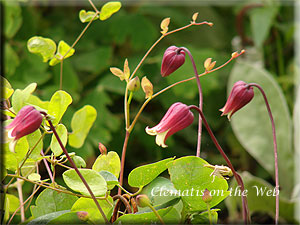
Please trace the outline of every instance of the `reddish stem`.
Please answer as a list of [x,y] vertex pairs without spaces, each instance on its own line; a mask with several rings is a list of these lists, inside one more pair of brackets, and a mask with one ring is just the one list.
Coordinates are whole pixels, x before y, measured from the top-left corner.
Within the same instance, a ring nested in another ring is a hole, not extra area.
[[[218,142],[211,129],[202,111],[196,106],[193,105],[188,107],[191,109],[193,109],[197,110],[200,115],[205,126],[212,140],[219,151],[221,155],[222,155],[230,169],[231,169],[236,180],[243,194],[244,190],[244,185],[242,179],[238,173],[237,173],[228,157],[227,156]],[[244,194],[241,195],[242,199],[243,213],[244,223],[247,224],[250,222],[249,214],[248,213],[248,209],[247,198]]]
[[105,214],[96,198],[85,179],[82,175],[74,162],[69,155],[60,138],[56,131],[56,130],[51,121],[52,120],[47,119],[47,115],[45,112],[41,112],[46,118],[52,131],[56,138],[61,148],[71,164],[87,189],[95,203],[105,222],[105,223],[109,223],[109,222]]
[[269,116],[271,122],[272,128],[273,141],[274,151],[274,155],[275,173],[275,181],[276,197],[275,216],[275,224],[278,224],[279,214],[279,183],[278,164],[278,159],[277,142],[276,135],[275,124],[269,104],[265,93],[261,86],[255,83],[250,83],[247,85],[252,86],[258,88],[262,95],[264,99]]
[[[119,181],[121,187],[123,185],[123,181],[124,169],[126,153],[128,141],[130,134],[130,133],[131,132],[127,131],[126,132],[125,138],[122,151],[121,161],[121,165],[120,176]],[[118,195],[122,195],[121,194],[122,191],[120,187],[118,190]]]

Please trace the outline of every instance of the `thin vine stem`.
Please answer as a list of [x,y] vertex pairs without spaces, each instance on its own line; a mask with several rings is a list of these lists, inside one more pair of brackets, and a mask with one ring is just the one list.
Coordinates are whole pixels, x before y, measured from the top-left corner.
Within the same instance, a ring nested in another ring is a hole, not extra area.
[[23,201],[23,196],[22,185],[21,180],[17,179],[17,183],[16,184],[19,197],[20,206],[21,218],[21,222],[24,222],[25,220],[25,213]]
[[[198,89],[199,95],[199,107],[202,112],[203,110],[203,94],[201,85],[200,80],[198,74],[197,68],[193,57],[191,53],[188,49],[184,47],[180,47],[178,51],[182,50],[181,49],[187,53],[188,54],[193,66],[194,71],[196,80],[197,82]],[[202,128],[202,120],[200,115],[199,114],[198,125],[198,134],[197,143],[196,156],[199,157],[200,157],[201,144]]]
[[275,202],[276,200],[275,209],[275,224],[278,224],[279,216],[279,182],[278,163],[278,157],[277,142],[275,124],[274,119],[272,114],[270,106],[266,95],[263,89],[259,84],[253,83],[249,83],[248,86],[252,86],[258,88],[262,95],[264,99],[265,103],[268,113],[271,122],[272,128],[273,141],[274,153],[274,157],[275,175],[275,181],[276,197]]
[[[52,183],[55,183],[54,178],[54,177],[48,164],[46,159],[44,157],[42,160],[45,166],[47,171]],[[40,154],[43,156],[45,156],[44,152],[43,151],[42,149]]]
[[[121,161],[121,165],[120,176],[119,181],[121,187],[123,185],[123,181],[124,169],[126,153],[128,141],[130,134],[130,132],[126,130],[125,138],[122,151]],[[119,186],[118,193],[120,195],[122,190],[121,189]]]
[[[18,178],[30,183],[46,188],[50,189],[63,193],[79,197],[89,198],[93,198],[90,196],[88,196],[74,193],[63,189],[59,189],[52,186],[51,185],[51,184],[43,182],[43,183],[38,182],[30,180],[24,177],[13,174],[7,174],[7,176],[14,178]],[[104,200],[107,198],[105,197],[96,197],[96,199],[100,200]]]
[[50,119],[47,118],[47,114],[43,112],[41,112],[46,118],[52,131],[56,138],[61,148],[71,164],[74,169],[80,178],[87,189],[89,193],[94,201],[97,207],[105,222],[105,223],[109,223],[109,222],[104,212],[96,198],[85,179],[82,175],[74,162],[69,155],[60,138],[56,131],[56,130],[52,123]]
[[38,186],[34,192],[33,190],[33,192],[21,205],[21,201],[20,204],[20,206],[16,209],[10,218],[10,219],[7,224],[8,225],[12,222],[12,220],[16,214],[20,209],[24,208],[24,205],[31,199],[32,199],[36,192],[39,190],[40,186],[39,187]]
[[[188,107],[191,109],[195,109],[201,116],[204,124],[212,140],[219,151],[221,155],[222,155],[230,169],[231,169],[236,180],[242,192],[243,193],[245,189],[244,186],[244,184],[241,177],[240,176],[236,171],[233,166],[230,160],[227,156],[218,142],[211,129],[203,113],[197,106],[192,105]],[[242,194],[241,196],[242,198],[243,216],[245,225],[246,223],[247,225],[249,221],[250,223],[249,211],[248,209],[247,198],[246,196]]]

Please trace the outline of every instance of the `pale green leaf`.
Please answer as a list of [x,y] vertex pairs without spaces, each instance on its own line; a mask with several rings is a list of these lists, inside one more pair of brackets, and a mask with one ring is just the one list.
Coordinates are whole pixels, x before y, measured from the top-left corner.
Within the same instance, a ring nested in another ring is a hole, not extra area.
[[[72,208],[71,211],[76,212],[80,211],[84,211],[88,212],[89,216],[89,220],[90,220],[95,224],[101,224],[105,222],[96,205],[93,199],[83,198],[79,198],[75,203]],[[113,201],[111,197],[109,195],[107,199],[109,201],[107,202],[106,200],[98,200],[98,201],[106,216],[109,221],[112,214],[113,205]],[[109,202],[110,202],[110,204],[108,203]]]
[[[107,185],[105,179],[97,172],[93,170],[89,169],[79,169],[80,172],[85,179],[92,191],[95,196],[104,196],[107,190]],[[63,174],[63,178],[68,187],[75,191],[79,192],[82,194],[90,196],[89,192],[88,191],[80,178],[74,169],[66,170]]]
[[[64,147],[65,146],[66,146],[68,134],[68,132],[66,128],[63,124],[58,124],[56,127],[56,131]],[[58,156],[62,154],[63,152],[63,151],[57,140],[57,139],[54,134],[52,134],[51,143],[50,142],[51,151],[53,152],[55,156]]]
[[29,175],[28,178],[29,180],[34,181],[40,181],[41,179],[41,178],[40,174],[37,173],[33,173]]
[[29,157],[32,159],[36,160],[40,157],[40,153],[43,148],[43,140],[42,135],[40,129],[37,130],[30,134],[26,135],[27,140],[29,145],[30,150],[32,150],[32,152]]
[[65,210],[61,211],[57,211],[47,214],[44,215],[34,219],[27,223],[27,225],[34,225],[49,224],[50,222],[50,221],[54,220],[60,216],[62,215],[70,212],[70,210]]
[[109,172],[116,176],[118,179],[119,175],[121,166],[119,155],[115,152],[113,151],[109,151],[106,155],[102,154],[96,159],[92,167],[92,169],[98,172],[104,170]]
[[193,156],[186,156],[188,157],[183,157],[167,164],[171,180],[177,190],[178,190],[177,195],[180,195],[183,202],[185,208],[185,212],[189,212],[200,211],[207,209],[206,203],[202,200],[202,196],[205,189],[207,189],[211,192],[212,198],[210,204],[211,208],[215,206],[225,199],[229,195],[227,181],[223,178],[210,176],[214,169],[205,167],[208,163],[204,160],[199,157]]
[[36,200],[35,205],[30,208],[33,217],[36,218],[51,213],[59,211],[68,210],[70,210],[72,206],[77,200],[78,198],[75,196],[55,191],[51,189],[45,189],[44,191],[40,193]]
[[18,89],[16,89],[12,96],[12,106],[15,113],[17,113],[20,109],[26,105],[27,101],[32,93],[34,92],[37,86],[36,82],[31,84],[29,84],[26,88],[22,90]]
[[56,43],[52,40],[48,38],[44,38],[39,36],[35,36],[31,38],[30,38],[27,43],[27,47],[29,51],[29,52],[40,55],[43,59],[43,62],[46,62],[54,56],[56,49]]
[[4,18],[4,24],[3,28],[5,36],[8,38],[12,38],[17,32],[20,28],[22,24],[23,19],[22,18],[22,10],[18,2],[16,1],[2,1],[2,2],[4,5],[4,14],[3,12]]
[[7,77],[12,76],[14,75],[17,67],[19,66],[20,62],[18,55],[15,50],[14,50],[10,44],[6,43],[4,46],[4,54],[5,52],[4,61],[4,66],[5,64],[4,70],[5,74]]
[[111,1],[113,2],[108,2],[102,6],[100,13],[100,20],[105,20],[112,16],[115,13],[121,8],[121,2],[117,2],[117,1],[115,2]]
[[173,158],[167,158],[169,159],[162,160],[158,162],[141,166],[136,168],[131,171],[128,177],[128,184],[133,187],[142,187],[148,184],[152,181],[160,174],[167,169],[167,163],[172,161],[175,159]]
[[63,40],[59,42],[58,47],[57,53],[55,55],[50,61],[49,64],[51,66],[53,66],[57,64],[63,59],[65,59],[71,56],[75,53],[75,49],[70,46],[65,42]]
[[72,103],[72,98],[67,92],[60,90],[58,91],[56,91],[51,98],[51,99],[48,106],[48,111],[47,113],[55,118],[52,122],[55,127],[58,124],[69,105]]
[[96,13],[97,12],[91,11],[81,10],[79,14],[80,21],[83,23],[90,22],[93,18],[93,20],[98,19],[98,15],[96,16],[95,17]]
[[14,90],[11,86],[8,80],[1,76],[1,86],[3,89],[3,95],[4,99],[6,99],[11,98],[9,97],[13,94]]
[[112,190],[119,182],[116,176],[110,172],[103,170],[102,169],[99,173],[106,181],[108,190]]
[[94,107],[90,106],[91,105],[87,105],[75,112],[72,118],[71,123],[72,132],[69,136],[69,145],[76,148],[80,148],[84,143],[85,139],[88,134],[90,129],[95,121],[97,116],[97,112]]
[[86,167],[86,163],[82,157],[76,155],[72,158],[75,164],[78,168],[85,168]]

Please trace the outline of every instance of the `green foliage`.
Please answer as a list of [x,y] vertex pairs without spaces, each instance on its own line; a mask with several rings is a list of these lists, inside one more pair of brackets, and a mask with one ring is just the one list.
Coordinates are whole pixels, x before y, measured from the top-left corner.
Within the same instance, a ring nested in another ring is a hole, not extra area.
[[[100,174],[93,170],[89,169],[79,169],[80,172],[88,184],[95,196],[104,196],[107,190],[107,185],[105,180]],[[82,194],[86,195],[90,195],[88,191],[80,178],[73,168],[71,169],[66,171],[62,174],[64,181],[68,187],[75,191],[79,192]]]
[[75,196],[63,193],[58,192],[50,189],[45,189],[44,191],[40,193],[36,200],[35,205],[36,206],[31,206],[30,210],[34,218],[37,218],[48,214],[65,210],[70,210],[73,205],[77,200],[78,198]]
[[4,48],[5,50],[5,56],[4,61],[5,59],[5,65],[7,65],[7,67],[5,67],[5,74],[8,76],[12,76],[15,72],[17,67],[19,66],[20,62],[19,58],[17,54],[10,44],[5,44]]
[[56,53],[52,59],[50,60],[49,65],[52,66],[56,65],[57,64],[62,60],[67,58],[71,56],[75,53],[75,49],[70,47],[66,42],[62,41],[60,41],[58,45],[58,49]]
[[12,96],[12,104],[14,112],[17,113],[22,107],[26,105],[26,103],[30,96],[35,90],[37,86],[37,84],[35,83],[33,83],[29,85],[24,89],[23,90],[17,89],[16,89]]
[[71,123],[72,132],[69,136],[69,142],[70,146],[77,148],[80,148],[84,143],[85,139],[89,132],[89,131],[97,117],[97,112],[95,108],[91,106],[87,105],[75,112],[72,118]]
[[9,99],[13,93],[14,91],[7,79],[5,79],[5,78],[1,76],[1,83],[3,90],[3,96],[5,99]]
[[93,19],[94,20],[98,19],[98,15],[96,15],[96,12],[92,11],[80,10],[79,15],[80,21],[83,23],[89,22]]
[[[210,224],[209,215],[208,211],[206,211],[199,214],[193,214],[191,218],[191,224]],[[221,210],[219,209],[212,209],[210,210],[211,216],[211,223],[213,224],[217,224],[218,222],[218,214],[217,212]]]
[[106,181],[108,190],[112,190],[115,186],[115,185],[119,184],[119,182],[117,178],[113,173],[103,170],[102,169],[99,173]]
[[[68,136],[68,132],[66,128],[63,124],[58,124],[56,127],[56,131],[63,145],[66,146]],[[60,146],[54,134],[52,134],[51,143],[50,142],[51,151],[55,154],[53,155],[58,156],[62,154],[63,152],[63,151]]]
[[167,169],[167,163],[168,163],[174,160],[174,158],[167,158],[169,159],[162,160],[158,162],[138,167],[131,171],[129,175],[128,176],[128,184],[133,187],[139,187],[139,188],[143,187],[148,184],[152,181],[160,174]]
[[44,38],[39,36],[35,36],[31,38],[30,38],[27,43],[27,47],[29,51],[29,52],[34,53],[39,55],[43,58],[43,62],[46,62],[54,56],[56,49],[56,43],[52,40],[48,38]]
[[22,24],[23,20],[22,15],[22,10],[18,2],[14,1],[3,1],[4,7],[4,13],[5,19],[4,17],[5,24],[4,28],[4,33],[7,38],[12,38],[17,32],[20,28]]
[[30,153],[30,158],[36,160],[40,157],[41,148],[42,150],[43,148],[43,138],[40,130],[39,129],[26,136],[29,145],[29,149],[32,150],[31,155]]
[[106,155],[104,154],[99,155],[97,159],[95,161],[92,167],[92,169],[98,172],[103,171],[107,171],[113,174],[114,176],[119,177],[120,169],[121,165],[120,164],[120,160],[119,156],[116,152],[112,151],[109,151]]
[[55,220],[55,219],[64,214],[70,212],[70,210],[65,210],[61,211],[57,211],[47,214],[44,215],[39,217],[32,220],[28,223],[26,224],[31,225],[46,224],[51,223],[52,220],[56,221]]
[[[228,90],[230,90],[234,82],[241,80],[249,83],[254,82],[262,86],[266,93],[274,119],[276,127],[276,133],[278,145],[279,165],[279,174],[282,191],[287,194],[291,193],[293,186],[293,161],[289,160],[293,157],[292,144],[292,123],[287,104],[281,89],[271,75],[266,71],[246,62],[238,62],[232,70],[228,84]],[[240,142],[251,155],[274,177],[274,158],[272,142],[273,143],[271,124],[262,95],[257,91],[255,91],[255,96],[251,102],[232,117],[232,126],[235,134]]]
[[7,194],[5,195],[4,208],[5,212],[4,217],[4,221],[7,221],[10,213],[14,213],[15,210],[20,206],[20,202],[18,198],[15,196],[11,194]]
[[[89,216],[88,215],[89,220],[93,222],[95,224],[99,224],[104,223],[104,220],[98,209],[96,205],[92,199],[84,198],[79,198],[75,203],[72,208],[71,211],[76,212],[80,211],[84,211],[88,212]],[[112,205],[113,201],[111,197],[109,196],[107,200],[98,200],[99,203],[104,212],[108,219],[109,220],[111,216],[112,210]]]
[[112,2],[107,2],[107,3],[103,5],[100,11],[100,20],[105,20],[111,17],[114,13],[118,12],[121,7],[121,2],[115,1],[117,2],[110,1]]
[[208,164],[206,161],[198,157],[192,156],[186,156],[188,157],[183,157],[167,164],[168,169],[170,174],[170,178],[175,187],[180,193],[184,206],[185,210],[190,212],[197,211],[201,211],[207,209],[207,204],[202,200],[203,190],[208,189],[211,193],[212,197],[212,201],[210,203],[210,207],[214,207],[222,201],[229,195],[227,181],[223,178],[210,176],[213,170],[203,166]]
[[[156,216],[153,212],[147,212],[149,213],[134,214],[130,214],[122,215],[124,216],[118,218],[115,223],[117,224],[119,223],[126,224],[130,223],[147,224],[160,223],[159,219]],[[161,209],[157,211],[162,218],[165,223],[167,223],[178,224],[180,220],[180,216],[175,208],[171,207],[167,207],[169,208]]]
[[51,99],[48,106],[48,114],[54,117],[53,121],[52,122],[55,127],[58,124],[68,107],[72,102],[72,98],[67,92],[63,91],[59,90],[61,91],[56,91],[51,98]]

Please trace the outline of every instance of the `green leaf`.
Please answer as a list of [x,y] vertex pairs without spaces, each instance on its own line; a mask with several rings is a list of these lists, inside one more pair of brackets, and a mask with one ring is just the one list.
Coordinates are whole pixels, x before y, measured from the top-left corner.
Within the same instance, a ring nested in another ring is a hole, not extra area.
[[107,171],[103,170],[102,169],[99,173],[106,181],[106,182],[108,186],[108,188],[107,186],[108,190],[112,190],[115,186],[117,184],[119,184],[119,182],[116,176],[113,174]]
[[209,215],[208,211],[203,212],[199,214],[193,214],[191,217],[191,223],[194,224],[217,224],[218,220],[218,214],[217,212],[221,210],[219,209],[212,209],[210,210],[211,216],[211,221],[212,219],[211,223],[209,219]]
[[52,122],[55,127],[58,124],[69,105],[72,103],[72,98],[67,92],[60,90],[58,91],[56,91],[51,98],[51,99],[48,106],[48,111],[47,113],[55,118]]
[[185,210],[190,212],[197,211],[201,211],[207,209],[206,203],[202,200],[202,196],[205,189],[207,189],[211,192],[212,200],[209,206],[214,207],[222,201],[228,196],[229,192],[227,191],[228,187],[227,181],[223,178],[209,176],[214,170],[203,166],[208,164],[206,161],[198,157],[192,156],[186,156],[188,157],[183,157],[167,164],[171,180],[175,187],[178,191],[177,194],[181,196],[185,209]]
[[36,170],[35,171],[36,166],[36,162],[35,161],[31,159],[27,159],[23,166],[22,165],[21,171],[21,175],[24,177],[28,177],[32,172],[33,174]]
[[29,149],[32,150],[34,147],[34,149],[30,155],[29,158],[36,160],[40,157],[40,153],[43,148],[43,140],[42,135],[40,129],[39,129],[28,135],[26,135],[27,140],[29,145]]
[[30,95],[27,101],[25,102],[35,107],[37,110],[46,111],[48,110],[49,101],[43,101],[38,97],[34,95]]
[[35,218],[37,218],[50,213],[71,209],[72,205],[76,202],[78,198],[75,196],[55,191],[51,189],[45,189],[44,191],[40,193],[36,200],[35,205],[30,208],[32,216]]
[[103,170],[110,172],[118,178],[119,176],[121,165],[119,156],[116,152],[112,151],[110,151],[105,155],[101,154],[95,161],[92,167],[92,169],[98,172],[102,171]]
[[18,163],[20,163],[26,155],[29,149],[29,145],[27,140],[26,137],[24,137],[20,138],[17,142],[14,150],[15,152],[15,156],[17,159]]
[[54,57],[50,60],[49,65],[52,66],[56,65],[57,64],[63,59],[65,59],[71,56],[75,53],[75,49],[70,46],[65,42],[64,41],[60,41],[58,45],[58,49],[57,52]]
[[82,157],[76,155],[72,158],[75,164],[78,168],[85,168],[86,167],[86,163]]
[[15,156],[15,153],[11,152],[9,148],[9,143],[4,143],[2,146],[3,155],[3,159],[4,167],[8,170],[15,172],[17,170],[17,166],[18,164],[17,160]]
[[[241,175],[243,179],[244,184],[247,191],[248,205],[250,214],[254,214],[256,212],[262,213],[266,213],[274,218],[275,218],[275,188],[263,179],[256,177],[247,172],[243,172]],[[295,216],[296,218],[295,203],[285,198],[280,194],[279,201],[279,217],[283,219],[290,224],[296,223]],[[229,199],[228,197],[225,202],[227,206],[229,213],[229,217],[232,221],[236,221],[240,214],[237,210],[242,208],[241,203],[240,197],[233,194]],[[230,188],[234,194],[237,186],[235,181],[230,183]]]
[[17,88],[12,96],[12,106],[14,110],[15,113],[17,113],[22,107],[26,105],[26,103],[30,96],[35,90],[37,85],[36,83],[33,83],[29,85],[24,89],[22,90],[18,89]]
[[15,51],[11,46],[10,44],[6,43],[4,46],[4,51],[5,55],[4,60],[5,68],[5,75],[8,77],[14,75],[17,67],[19,66],[20,62],[18,55]]
[[[171,195],[168,193],[174,193],[177,191],[174,186],[172,182],[168,179],[163,177],[158,177],[155,179],[149,184],[145,187],[143,189],[142,193],[147,195],[155,207],[156,209],[165,208],[169,206],[174,206],[170,204],[172,203],[173,205],[174,201],[176,202],[174,208],[179,212],[177,213],[181,213],[183,206],[182,201],[178,202],[175,201],[180,200],[180,196]],[[149,209],[144,208],[147,210]],[[144,212],[144,209],[139,210],[143,210]]]
[[84,143],[85,139],[87,136],[97,116],[97,112],[94,107],[90,106],[91,105],[87,105],[75,112],[72,118],[71,124],[72,132],[69,136],[69,145],[76,148],[80,148]]
[[[89,216],[89,220],[90,220],[95,224],[101,224],[105,222],[96,205],[93,200],[94,199],[83,198],[79,198],[75,203],[72,208],[71,211],[76,212],[80,211],[84,211],[88,212]],[[98,200],[99,203],[104,212],[107,217],[107,218],[109,221],[112,214],[113,206],[113,201],[111,197],[109,195],[107,200],[111,203],[110,204],[105,200]]]
[[15,210],[17,210],[20,204],[19,199],[15,196],[10,194],[6,194],[5,196],[4,209],[4,223],[6,223],[9,218],[9,214],[11,214],[15,212]]
[[[68,134],[67,128],[62,124],[58,124],[56,127],[56,131],[63,145],[66,146]],[[51,143],[50,142],[51,151],[55,154],[53,155],[58,156],[62,154],[63,152],[63,151],[60,146],[57,140],[57,139],[54,134],[52,134]]]
[[28,177],[29,180],[36,181],[40,181],[41,179],[41,178],[40,174],[36,173],[31,173]]
[[47,223],[50,224],[71,224],[69,223],[76,224],[86,224],[88,223],[79,219],[76,212],[66,212],[53,219],[52,219]]
[[[104,196],[107,190],[107,185],[105,179],[97,172],[93,170],[89,169],[79,169],[82,175],[85,179],[92,191],[95,196]],[[79,192],[82,194],[90,196],[89,192],[88,191],[80,178],[74,169],[66,170],[63,174],[63,178],[68,187],[75,191]]]
[[35,36],[31,38],[30,38],[27,43],[27,47],[29,51],[30,52],[39,55],[43,58],[43,62],[46,62],[53,57],[56,50],[56,44],[52,39],[40,37],[41,36]]
[[[281,89],[271,75],[266,71],[260,68],[257,68],[254,64],[250,64],[240,61],[235,64],[230,76],[228,83],[228,92],[229,92],[235,81],[242,80],[248,83],[254,82],[260,85],[265,90],[275,122],[278,148],[278,152],[279,174],[281,187],[283,192],[290,194],[294,186],[293,181],[294,176],[293,173],[294,169],[293,162],[294,153],[292,149],[292,122],[284,95]],[[260,92],[255,87],[255,95],[251,102],[232,116],[232,127],[235,134],[240,142],[247,151],[252,156],[274,177],[274,160],[272,131],[271,124],[263,98]]]
[[13,94],[14,90],[11,86],[8,80],[1,76],[1,86],[3,89],[3,98],[5,99],[9,99],[12,94]]
[[[153,212],[147,212],[149,213],[144,213],[138,214],[140,213],[132,214],[126,214],[118,218],[115,222],[115,224],[120,224],[118,223],[125,224],[129,224],[133,223],[142,224],[156,224],[161,222]],[[162,218],[165,223],[178,224],[180,220],[180,216],[177,211],[174,207],[168,207],[170,208],[161,209],[157,211]]]
[[253,39],[256,47],[261,48],[264,42],[267,38],[276,16],[279,8],[276,6],[266,6],[262,7],[256,8],[250,11],[250,16],[252,35],[253,33]]
[[70,210],[64,210],[62,211],[57,211],[47,214],[44,215],[32,220],[31,221],[26,224],[28,225],[38,225],[47,224],[51,221],[60,216],[66,213],[70,212]]
[[162,160],[158,162],[141,166],[136,168],[131,171],[128,177],[128,184],[133,187],[142,187],[148,184],[152,181],[160,174],[167,169],[167,163],[172,161],[175,159],[173,158],[167,158],[169,159]]
[[13,37],[17,32],[21,26],[22,24],[22,10],[18,2],[14,1],[2,1],[2,2],[4,5],[4,14],[3,12],[4,18],[4,33],[7,38],[13,38]]
[[108,2],[102,6],[101,10],[100,11],[100,20],[105,20],[111,17],[114,13],[118,12],[121,7],[121,2],[117,2],[117,1],[115,2],[111,1],[113,2]]
[[85,10],[81,10],[79,14],[80,21],[83,23],[89,22],[93,19],[94,20],[98,19],[98,15],[96,16],[95,17],[96,12],[92,11],[88,11],[88,12]]

